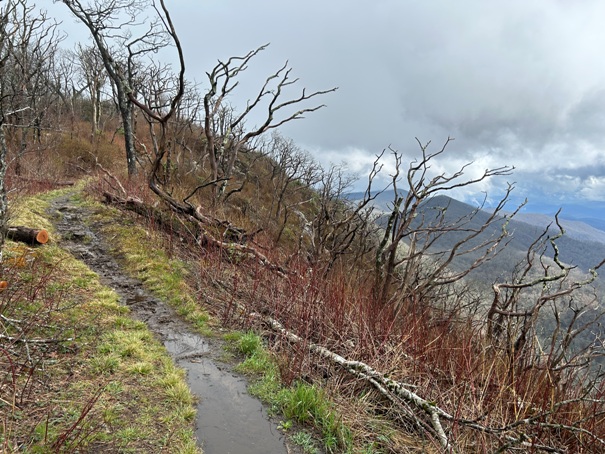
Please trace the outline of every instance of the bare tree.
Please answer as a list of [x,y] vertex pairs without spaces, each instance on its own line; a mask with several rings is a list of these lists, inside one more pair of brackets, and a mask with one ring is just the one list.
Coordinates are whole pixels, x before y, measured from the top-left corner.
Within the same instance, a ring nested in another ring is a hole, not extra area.
[[76,110],[83,93],[88,89],[86,82],[82,78],[76,77],[79,73],[79,66],[76,62],[72,51],[60,50],[57,54],[49,76],[49,84],[52,89],[60,101],[60,107],[55,107],[59,117],[62,112],[62,108],[67,110],[71,125],[72,135],[75,128]]
[[138,100],[132,92],[128,93],[130,102],[139,107],[146,116],[149,126],[153,147],[153,154],[151,168],[148,177],[149,186],[155,193],[170,204],[174,204],[176,202],[164,188],[161,169],[165,158],[171,149],[170,141],[168,136],[170,120],[174,117],[185,92],[185,62],[181,44],[169,12],[165,5],[164,0],[159,0],[159,9],[154,3],[154,8],[160,19],[164,32],[171,40],[177,51],[179,59],[179,70],[176,77],[165,77],[169,74],[168,67],[159,65],[151,65],[148,70],[147,83],[152,85],[145,89],[141,89],[143,96],[142,101]]
[[298,208],[309,204],[312,198],[312,189],[322,178],[322,169],[309,153],[301,149],[290,139],[286,139],[277,132],[274,132],[268,146],[268,155],[271,168],[270,183],[273,189],[271,193],[273,198],[269,209],[272,216],[279,226],[275,242],[279,242],[290,218],[293,213],[298,214],[302,222],[305,223],[304,215]]
[[99,128],[100,121],[102,89],[106,82],[106,71],[100,53],[96,47],[85,47],[80,44],[76,44],[75,55],[77,61],[90,97],[91,111],[91,142],[93,141]]
[[[518,264],[510,282],[497,283],[493,285],[494,297],[486,316],[487,326],[487,337],[495,348],[504,348],[509,356],[511,369],[538,363],[552,371],[566,369],[581,365],[580,357],[588,365],[594,352],[588,346],[576,346],[574,353],[573,343],[585,330],[594,328],[603,314],[597,309],[595,316],[586,321],[586,314],[593,308],[598,306],[595,297],[584,292],[583,296],[579,291],[595,281],[598,269],[605,264],[605,259],[590,270],[588,276],[583,277],[578,273],[573,273],[575,267],[562,262],[557,242],[564,234],[564,230],[560,225],[557,212],[555,219],[559,232],[552,236],[548,235],[549,227],[537,238],[528,250],[525,260]],[[549,308],[555,323],[544,347],[538,346],[539,326],[546,319],[545,308]],[[572,314],[571,320],[564,324],[561,318],[564,311]],[[548,258],[546,252],[549,248],[553,251],[552,259]],[[564,300],[563,308],[558,304]]]
[[[393,199],[391,207],[385,218],[384,232],[376,250],[375,259],[375,290],[377,300],[383,304],[398,303],[410,300],[422,300],[431,289],[458,281],[492,257],[506,241],[508,234],[504,229],[494,237],[483,238],[482,234],[505,218],[502,212],[512,188],[510,184],[505,195],[487,217],[477,225],[471,223],[481,211],[482,205],[470,214],[456,219],[449,219],[446,215],[448,206],[434,207],[430,211],[426,209],[428,202],[437,195],[459,188],[466,187],[495,176],[509,175],[512,169],[507,167],[486,170],[477,178],[464,179],[464,173],[469,164],[451,174],[430,175],[430,168],[433,161],[445,152],[452,139],[448,138],[442,148],[433,153],[428,150],[429,143],[423,145],[418,141],[421,153],[420,158],[411,162],[405,175],[401,177],[402,155],[395,150],[391,150],[395,163],[395,171],[391,176]],[[456,271],[450,266],[456,258],[476,251],[481,251],[468,267]],[[446,234],[450,236],[457,235],[455,243],[444,250],[436,247],[438,241]],[[400,190],[400,182],[404,181],[405,191]]]
[[372,187],[374,179],[382,167],[379,163],[379,156],[374,163],[373,167],[368,176],[368,184],[363,199],[357,202],[348,201],[347,196],[355,179],[346,173],[345,169],[340,166],[332,166],[328,169],[323,171],[317,190],[317,196],[314,201],[314,209],[315,215],[311,222],[311,245],[309,254],[311,262],[316,265],[323,265],[326,274],[342,257],[354,257],[352,264],[364,269],[363,259],[371,252],[375,250],[378,229],[372,203],[383,191],[381,190],[373,191]]
[[[157,15],[148,20],[145,16],[151,3],[145,0],[113,0],[109,2],[94,1],[88,2],[77,0],[61,0],[69,9],[89,30],[99,53],[108,76],[115,91],[117,105],[122,118],[128,174],[133,175],[137,172],[133,122],[133,110],[134,84],[137,62],[142,56],[152,52],[156,52],[167,45],[170,39],[162,17]],[[142,22],[147,24],[137,37],[133,37],[133,32],[142,28]],[[152,1],[153,11],[159,12]]]
[[[317,91],[309,94],[303,89],[301,94],[295,97],[283,99],[283,90],[297,81],[290,79],[290,70],[285,65],[275,73],[269,76],[253,100],[249,101],[244,111],[238,113],[233,107],[227,104],[226,98],[238,84],[236,77],[244,70],[252,57],[266,47],[264,46],[241,57],[232,57],[225,63],[220,62],[208,75],[211,82],[211,88],[203,98],[204,118],[200,143],[203,148],[202,158],[208,158],[210,170],[210,180],[204,180],[194,188],[180,188],[186,190],[185,196],[180,202],[165,184],[167,180],[165,171],[167,163],[170,159],[170,148],[173,144],[164,139],[169,127],[169,121],[178,110],[178,106],[183,97],[185,81],[181,78],[159,78],[165,80],[180,80],[178,87],[146,84],[147,90],[141,102],[133,97],[132,101],[141,108],[149,122],[153,139],[154,157],[149,176],[149,187],[178,212],[191,216],[203,222],[224,223],[210,220],[190,200],[205,188],[212,187],[212,202],[224,201],[231,195],[241,190],[245,181],[227,192],[227,183],[233,178],[235,168],[241,164],[240,154],[244,153],[248,155],[255,149],[254,142],[266,132],[292,120],[302,118],[305,113],[317,110],[324,105],[300,109],[293,113],[287,110],[314,97],[336,90]],[[245,121],[253,110],[260,110],[264,107],[267,111],[261,124],[248,131],[245,127]],[[171,95],[179,86],[181,94],[176,105],[173,101],[178,98]],[[172,112],[168,117],[162,112]],[[174,32],[175,42],[179,41]],[[180,66],[184,68],[184,60]],[[234,230],[229,226],[228,231]],[[196,104],[192,103],[188,109]]]
[[11,143],[19,142],[16,171],[19,172],[19,159],[28,145],[28,133],[33,129],[36,140],[40,141],[41,121],[51,101],[48,77],[59,39],[55,23],[49,21],[44,11],[35,11],[34,6],[29,6],[25,0],[9,0],[0,4],[0,248],[4,243],[7,227],[7,193],[5,184],[9,147],[7,136],[11,136]]
[[[204,97],[204,120],[205,148],[210,164],[214,200],[219,200],[224,193],[240,153],[246,151],[249,144],[255,138],[290,121],[303,118],[306,113],[313,112],[323,107],[323,104],[311,107],[306,107],[292,113],[287,110],[311,99],[336,90],[336,88],[308,93],[303,88],[299,95],[284,99],[284,92],[299,81],[291,78],[291,69],[287,62],[279,69],[268,77],[255,96],[249,100],[245,108],[240,113],[229,105],[227,99],[238,85],[238,78],[247,68],[250,61],[268,46],[264,45],[239,57],[231,57],[225,62],[220,61],[207,75],[210,83],[210,88]],[[251,112],[265,109],[265,114],[259,125],[247,130],[245,123]]]
[[11,105],[12,112],[9,119],[14,133],[18,132],[20,144],[16,156],[15,172],[20,175],[21,169],[21,158],[25,153],[29,143],[29,134],[33,131],[35,141],[40,142],[42,122],[46,111],[53,101],[55,95],[49,82],[49,77],[57,52],[57,47],[62,38],[57,31],[57,23],[50,21],[44,11],[37,11],[34,6],[29,6],[25,1],[13,2],[16,7],[12,10],[11,21],[18,30],[14,36],[11,52],[7,63],[10,70],[6,74],[2,84],[6,84],[11,96],[7,100]]
[[[203,140],[202,126],[203,120],[197,117],[201,112],[203,100],[195,84],[185,82],[184,92],[171,123],[171,146],[167,154],[164,167],[172,172],[173,176],[179,179],[173,184],[183,187],[187,187],[186,178],[197,178],[201,175],[208,174],[204,170]],[[166,187],[171,183],[169,179],[165,183]]]
[[[164,188],[170,188],[172,176],[176,169],[174,164],[175,152],[177,145],[177,138],[181,134],[179,130],[187,126],[182,121],[180,102],[173,107],[170,104],[179,90],[185,91],[184,80],[181,89],[178,75],[174,74],[170,66],[151,62],[141,74],[139,94],[141,109],[147,123],[153,146],[153,155],[148,155],[152,163],[161,154],[163,161],[156,171],[158,180]],[[164,123],[158,119],[173,110],[169,121]],[[172,138],[162,145],[158,143],[159,135]]]

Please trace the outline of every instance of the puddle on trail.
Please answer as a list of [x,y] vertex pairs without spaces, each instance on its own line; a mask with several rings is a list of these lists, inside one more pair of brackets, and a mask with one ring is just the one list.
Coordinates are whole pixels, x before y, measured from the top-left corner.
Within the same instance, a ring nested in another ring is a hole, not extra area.
[[188,371],[188,382],[194,394],[201,397],[196,429],[196,434],[199,440],[203,440],[203,446],[205,454],[220,453],[240,453],[261,454],[286,452],[282,435],[266,415],[263,405],[247,393],[245,380],[231,372],[207,356],[210,349],[203,339],[190,333],[180,334],[174,333],[163,342],[168,350],[180,366]]
[[161,340],[177,364],[187,371],[187,379],[191,390],[199,399],[197,410],[196,431],[198,442],[206,454],[274,454],[294,452],[286,447],[284,435],[278,430],[276,424],[269,419],[262,404],[247,393],[245,379],[231,372],[229,366],[220,362],[221,346],[214,340],[206,339],[191,331],[173,310],[163,302],[148,294],[144,289],[141,282],[124,275],[118,264],[109,253],[110,248],[100,236],[97,230],[87,226],[84,220],[89,213],[83,208],[72,206],[68,196],[54,200],[51,208],[56,228],[64,239],[61,245],[99,274],[102,283],[114,289],[120,296],[123,303],[129,306],[134,317],[145,322]]
[[212,358],[213,350],[203,338],[191,332],[181,333],[173,332],[163,339],[164,344],[179,366],[187,370],[188,383],[193,393],[201,398],[198,410],[196,433],[197,439],[201,441],[205,454],[221,453],[230,454],[261,454],[286,452],[283,436],[277,429],[276,425],[268,419],[262,404],[247,393],[245,379],[238,376]]

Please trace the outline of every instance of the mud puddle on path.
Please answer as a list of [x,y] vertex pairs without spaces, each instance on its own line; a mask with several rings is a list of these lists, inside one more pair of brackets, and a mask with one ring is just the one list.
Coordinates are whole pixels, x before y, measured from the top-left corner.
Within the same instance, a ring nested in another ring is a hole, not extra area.
[[220,357],[223,351],[220,342],[214,339],[207,339],[193,332],[168,305],[148,293],[140,281],[126,276],[110,253],[110,246],[102,236],[97,226],[89,227],[85,221],[91,213],[85,208],[77,206],[71,202],[70,194],[56,199],[51,203],[50,213],[56,228],[62,237],[61,245],[98,274],[102,283],[116,291],[122,302],[131,309],[133,317],[146,323],[164,345],[177,364],[187,371],[187,380],[191,390],[199,399],[197,407],[196,432],[198,443],[204,450],[205,454],[250,454],[287,453],[297,451],[287,447],[284,435],[277,429],[277,425],[269,419],[262,404],[247,393],[245,379],[231,372],[231,367],[221,362]]

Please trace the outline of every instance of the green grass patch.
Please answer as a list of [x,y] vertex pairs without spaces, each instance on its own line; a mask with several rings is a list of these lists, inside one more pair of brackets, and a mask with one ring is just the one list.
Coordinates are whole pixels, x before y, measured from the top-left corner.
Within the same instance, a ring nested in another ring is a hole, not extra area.
[[340,416],[322,390],[316,386],[300,382],[288,388],[282,389],[279,393],[277,399],[285,417],[304,424],[311,423],[321,431],[324,447],[330,452],[350,452],[353,445],[352,433],[343,423]]
[[300,424],[312,426],[321,432],[321,440],[324,447],[328,452],[352,452],[353,446],[353,435],[343,422],[340,416],[329,399],[320,388],[306,383],[298,382],[289,387],[283,387],[280,378],[279,369],[274,359],[263,346],[262,338],[253,332],[233,332],[225,336],[231,349],[240,354],[244,355],[245,359],[235,369],[251,376],[255,379],[248,389],[251,393],[271,405],[274,410],[284,415],[286,422],[282,424],[282,428],[290,421],[294,421]]
[[[119,304],[116,293],[101,285],[96,274],[62,249],[46,213],[51,199],[73,189],[69,189],[19,200],[19,210],[13,213],[13,223],[46,228],[51,234],[51,243],[34,249],[8,241],[3,252],[5,258],[26,258],[3,263],[2,278],[10,284],[0,295],[0,314],[13,321],[0,327],[4,335],[23,335],[30,339],[53,339],[50,343],[30,344],[27,350],[21,342],[3,346],[10,354],[0,355],[0,451],[12,452],[16,450],[35,453],[66,452],[151,452],[198,453],[193,428],[195,415],[194,400],[186,384],[184,373],[176,367],[162,345],[148,330],[145,324],[130,318],[128,308]],[[32,369],[13,367],[29,356],[34,365]]]

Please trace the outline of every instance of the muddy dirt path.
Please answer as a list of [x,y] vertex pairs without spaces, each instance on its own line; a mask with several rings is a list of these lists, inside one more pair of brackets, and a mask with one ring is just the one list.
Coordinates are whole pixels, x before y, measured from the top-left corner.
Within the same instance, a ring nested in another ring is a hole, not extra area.
[[138,280],[128,277],[110,253],[110,246],[100,232],[99,225],[89,226],[87,220],[91,213],[86,208],[80,207],[72,202],[73,193],[52,200],[50,212],[54,223],[62,238],[61,245],[98,274],[103,284],[114,289],[120,297],[123,304],[127,305],[135,318],[144,321],[162,342],[177,364],[187,371],[187,379],[192,392],[199,397],[196,430],[197,441],[206,454],[252,454],[287,453],[298,451],[286,446],[285,437],[268,417],[262,404],[247,393],[245,379],[232,372],[231,366],[220,361],[223,352],[220,340],[204,338],[192,331],[167,304],[149,294]]

